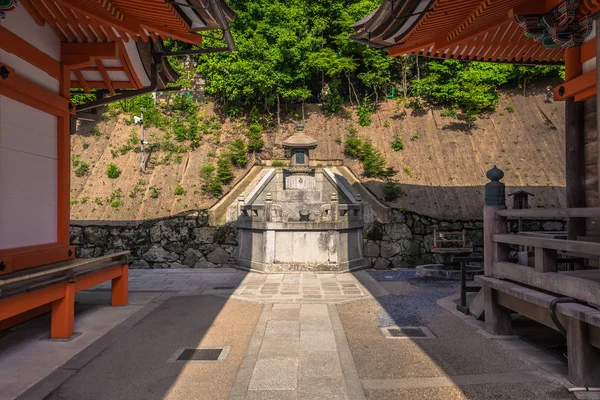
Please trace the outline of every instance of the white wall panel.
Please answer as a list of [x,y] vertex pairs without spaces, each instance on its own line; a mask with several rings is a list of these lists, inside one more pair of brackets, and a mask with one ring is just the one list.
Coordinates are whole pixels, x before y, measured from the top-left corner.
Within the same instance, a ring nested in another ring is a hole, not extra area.
[[33,45],[40,50],[56,60],[60,60],[61,48],[60,40],[48,25],[40,26],[36,23],[23,6],[19,5],[16,9],[6,13],[6,17],[2,22],[2,26]]
[[20,76],[54,93],[58,93],[59,91],[60,84],[58,80],[53,78],[44,71],[36,67],[13,54],[0,49],[0,62],[4,63],[15,69],[16,73]]
[[55,117],[0,95],[0,249],[5,249],[52,243],[57,241],[57,121]]

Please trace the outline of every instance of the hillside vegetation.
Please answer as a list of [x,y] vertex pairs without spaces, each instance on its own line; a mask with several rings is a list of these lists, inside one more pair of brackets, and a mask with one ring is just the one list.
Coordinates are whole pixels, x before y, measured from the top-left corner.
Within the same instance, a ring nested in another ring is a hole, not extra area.
[[[522,187],[536,195],[532,202],[537,207],[556,207],[564,204],[564,108],[562,103],[546,103],[545,83],[528,89],[524,97],[522,89],[502,92],[496,110],[477,119],[470,130],[465,121],[454,118],[446,108],[426,105],[421,109],[410,108],[410,101],[386,100],[380,104],[369,126],[361,127],[356,106],[344,107],[334,114],[324,113],[321,105],[305,105],[305,132],[320,142],[312,157],[322,160],[342,159],[378,197],[382,198],[383,179],[364,176],[364,163],[344,153],[344,145],[353,132],[361,139],[372,143],[374,149],[383,155],[387,166],[398,171],[393,178],[400,183],[401,195],[389,204],[423,214],[449,219],[472,219],[481,217],[482,185],[486,183],[485,171],[495,164],[505,171],[508,190]],[[199,104],[192,119],[188,112],[159,106],[156,116],[148,113],[147,121],[154,120],[160,127],[146,128],[146,137],[152,149],[146,175],[140,172],[139,126],[130,124],[131,113],[119,113],[118,105],[105,114],[105,121],[98,124],[82,121],[72,139],[73,166],[71,198],[73,219],[94,220],[130,220],[163,217],[186,211],[210,208],[219,198],[207,188],[206,165],[213,165],[216,174],[219,160],[231,159],[231,144],[236,141],[251,142],[251,119],[224,116],[219,106],[212,102]],[[241,178],[251,166],[268,159],[283,159],[285,155],[281,144],[301,118],[298,107],[288,109],[278,130],[276,126],[261,133],[258,140],[264,140],[264,147],[255,153],[246,151],[247,165],[231,166],[232,177],[223,187],[224,193]],[[175,132],[184,130],[180,142]],[[112,164],[113,177],[108,176]],[[195,132],[190,141],[190,132]]]

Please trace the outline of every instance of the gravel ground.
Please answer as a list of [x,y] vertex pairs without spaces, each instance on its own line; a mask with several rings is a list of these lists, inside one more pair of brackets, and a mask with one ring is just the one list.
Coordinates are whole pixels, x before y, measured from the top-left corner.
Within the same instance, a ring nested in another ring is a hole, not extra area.
[[421,326],[428,325],[435,312],[441,308],[435,303],[438,300],[458,292],[460,286],[460,282],[424,277],[418,277],[414,268],[390,271],[376,271],[370,272],[375,280],[393,285],[395,283],[405,288],[406,294],[393,294],[379,301],[385,310],[378,315],[380,326]]

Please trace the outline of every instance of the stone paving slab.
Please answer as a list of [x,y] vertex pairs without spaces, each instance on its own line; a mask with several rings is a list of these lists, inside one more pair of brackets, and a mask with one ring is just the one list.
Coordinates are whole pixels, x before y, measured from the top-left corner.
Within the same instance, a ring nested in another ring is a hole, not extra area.
[[[341,274],[306,272],[291,274],[262,274],[243,271],[230,268],[216,269],[158,269],[130,270],[129,277],[129,288],[131,292],[148,291],[175,292],[179,294],[203,294],[224,296],[228,298],[265,304],[303,303],[335,304],[372,297],[368,290],[351,274]],[[98,291],[105,291],[110,290],[110,282],[106,282],[91,289]]]
[[[350,353],[347,345],[338,347],[333,325],[330,319],[330,310],[327,304],[274,304],[271,308],[265,307],[261,319],[265,320],[266,328],[257,327],[252,340],[260,340],[259,350],[255,359],[253,354],[247,354],[248,364],[242,365],[229,400],[245,399],[337,399],[362,398],[362,388],[358,397],[349,397],[347,379],[343,371],[340,355],[346,349],[346,357]],[[305,321],[320,321],[320,326]],[[287,318],[295,318],[288,320],[280,320],[283,314]],[[252,370],[250,379],[247,371]],[[337,313],[334,307],[331,312]]]

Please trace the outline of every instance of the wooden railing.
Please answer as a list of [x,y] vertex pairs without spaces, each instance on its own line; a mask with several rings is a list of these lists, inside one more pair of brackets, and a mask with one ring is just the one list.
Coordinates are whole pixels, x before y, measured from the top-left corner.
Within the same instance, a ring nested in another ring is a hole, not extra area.
[[[500,210],[496,212],[494,221],[487,221],[486,239],[492,246],[492,250],[486,255],[486,276],[509,280],[560,295],[570,297],[594,304],[600,304],[600,270],[594,269],[587,271],[584,277],[576,272],[558,272],[559,253],[575,255],[584,259],[600,259],[600,243],[575,240],[567,240],[548,238],[533,237],[521,235],[505,234],[505,227],[506,219],[513,218],[549,219],[560,218],[581,218],[600,217],[600,208],[576,208],[578,209]],[[509,262],[509,245],[516,245],[534,248],[535,263],[534,267]]]
[[566,208],[564,209],[521,209],[501,210],[497,211],[497,215],[509,219],[557,219],[580,218],[587,218],[600,217],[600,208]]

